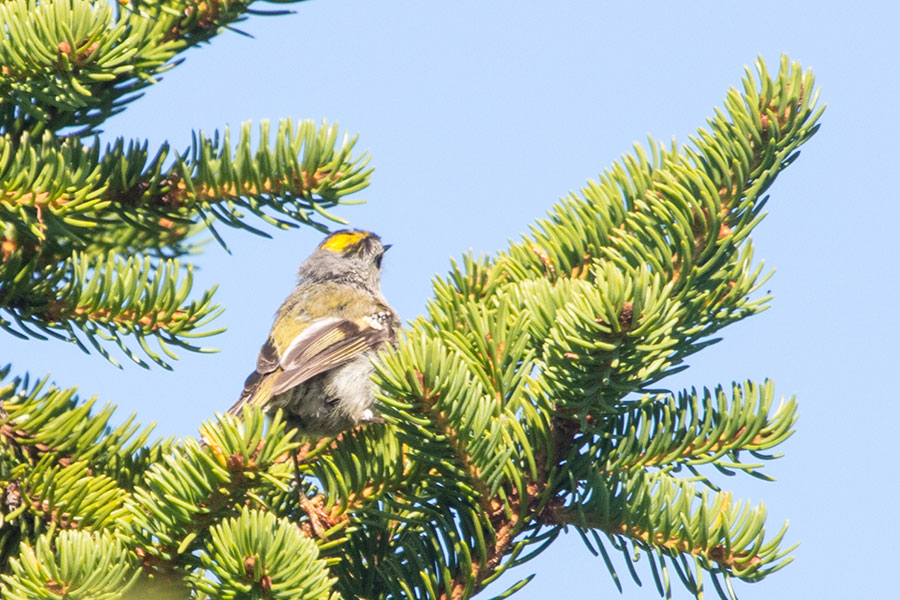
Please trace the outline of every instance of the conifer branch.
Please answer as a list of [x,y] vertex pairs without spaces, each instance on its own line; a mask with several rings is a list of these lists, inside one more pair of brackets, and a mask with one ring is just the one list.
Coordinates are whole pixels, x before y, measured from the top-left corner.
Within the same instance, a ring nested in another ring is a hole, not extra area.
[[[585,487],[583,501],[569,506],[552,506],[542,513],[543,522],[579,527],[583,533],[595,529],[606,533],[615,548],[624,548],[623,540],[628,539],[637,547],[656,553],[661,564],[668,558],[674,559],[683,554],[691,556],[699,569],[738,577],[747,581],[756,581],[788,564],[793,559],[786,555],[794,548],[783,550],[778,547],[786,532],[786,524],[771,540],[765,540],[763,527],[766,511],[763,505],[753,508],[748,503],[734,502],[730,492],[697,493],[692,483],[658,473],[637,472],[627,476],[599,473]],[[594,537],[595,545],[603,545],[599,538]],[[702,578],[698,570],[695,577]]]
[[261,121],[256,149],[251,146],[251,124],[245,123],[235,146],[228,127],[210,137],[195,133],[189,150],[172,155],[168,144],[164,144],[151,159],[147,144],[118,140],[101,154],[98,140],[89,146],[71,138],[63,140],[46,134],[38,140],[24,134],[21,138],[0,137],[0,213],[5,223],[3,258],[43,256],[46,264],[73,246],[80,250],[94,248],[182,254],[191,250],[178,245],[197,231],[196,222],[212,228],[216,222],[261,233],[245,219],[248,213],[279,229],[308,224],[323,230],[317,216],[343,223],[326,210],[347,201],[346,196],[367,187],[371,171],[368,154],[353,155],[356,137],[340,136],[338,126],[281,120],[272,143],[268,121]]
[[72,528],[109,529],[121,518],[126,495],[148,467],[169,450],[171,440],[147,443],[152,428],[141,429],[134,421],[134,415],[116,428],[108,426],[114,407],[108,405],[93,413],[95,399],[80,400],[73,389],[64,390],[48,385],[46,377],[32,385],[26,378],[15,378],[7,383],[2,382],[11,369],[7,367],[0,369],[0,404],[2,411],[0,422],[0,464],[5,465],[0,483],[2,490],[2,525],[0,537],[0,565],[6,565],[8,558],[16,552],[20,540],[34,539],[41,533]]
[[284,424],[278,416],[266,429],[261,411],[244,412],[245,425],[241,428],[231,419],[222,420],[217,425],[207,424],[201,429],[205,445],[189,439],[149,469],[141,484],[127,500],[128,516],[121,520],[121,527],[128,531],[145,570],[182,571],[185,578],[196,563],[195,553],[208,539],[209,527],[225,517],[235,515],[235,508],[246,500],[255,501],[247,494],[262,483],[284,489],[293,475],[285,459],[294,445],[284,434]]
[[[300,447],[300,470],[317,483],[310,491],[323,501],[322,510],[327,512],[326,522],[333,527],[348,516],[374,504],[388,491],[396,489],[402,485],[408,474],[404,472],[404,458],[400,442],[390,429],[362,427],[340,434],[333,440],[322,440],[314,447],[308,442]],[[294,500],[286,498],[289,503]]]
[[[153,427],[142,427],[134,422],[134,414],[115,428],[108,425],[116,407],[108,404],[95,411],[96,398],[80,399],[75,388],[61,389],[49,384],[46,377],[32,384],[27,376],[23,378],[16,377],[0,387],[0,448],[13,456],[16,463],[24,464],[24,469],[31,471],[37,467],[68,466],[76,459],[87,462],[94,474],[104,474],[114,479],[125,489],[130,489],[134,481],[141,476],[144,470],[171,446],[171,440],[158,440],[148,443]],[[10,369],[9,365],[0,369],[0,384],[8,376]]]
[[[93,133],[102,122],[124,109],[125,105],[138,97],[141,89],[158,81],[158,76],[178,63],[176,57],[189,48],[208,40],[232,24],[243,19],[253,1],[203,0],[130,1],[118,4],[114,13],[111,3],[94,0],[10,0],[0,4],[0,21],[9,25],[0,35],[0,133],[40,135],[43,131],[58,132],[67,128],[70,135],[83,136]],[[277,3],[286,3],[292,0],[268,0]]]
[[292,522],[286,519],[277,519],[272,513],[248,510],[244,508],[238,517],[227,519],[212,528],[209,548],[200,552],[200,561],[206,570],[196,572],[192,577],[196,589],[213,597],[227,596],[235,590],[253,597],[299,600],[311,599],[338,600],[331,590],[334,582],[319,555],[318,548],[309,538],[300,533]]
[[[634,563],[645,556],[660,595],[670,595],[671,572],[699,597],[705,572],[723,597],[733,578],[756,582],[791,561],[782,530],[770,539],[764,533],[765,507],[733,500],[701,467],[765,477],[742,459],[745,452],[761,460],[790,435],[796,417],[793,399],[774,408],[772,384],[734,384],[730,399],[723,389],[669,393],[652,388],[728,325],[764,310],[768,298],[756,296],[765,277],[754,261],[748,235],[763,216],[767,188],[819,125],[812,76],[784,60],[774,80],[760,61],[758,82],[750,74],[687,148],[639,147],[581,192],[564,198],[527,238],[494,257],[466,256],[435,284],[429,308],[375,364],[385,427],[371,426],[302,448],[298,484],[287,458],[297,446],[277,414],[269,426],[259,408],[203,426],[202,441],[150,443],[132,422],[110,429],[110,407],[92,415],[93,399],[81,404],[73,392],[17,380],[0,389],[0,547],[4,598],[77,594],[114,599],[130,585],[174,598],[198,593],[220,596],[466,599],[548,547],[566,527],[575,528],[622,588],[607,547],[622,552],[630,576],[640,582]],[[313,219],[368,183],[367,156],[351,157],[352,139],[337,143],[337,128],[282,122],[272,147],[265,124],[258,149],[251,151],[248,125],[233,148],[228,135],[196,136],[190,151],[170,154],[167,144],[151,159],[146,145],[117,142],[106,150],[50,135],[64,125],[90,131],[125,89],[139,87],[172,61],[165,53],[203,40],[244,14],[248,3],[186,0],[131,2],[106,24],[153,17],[163,25],[160,63],[146,57],[144,75],[112,73],[135,79],[87,103],[79,77],[112,51],[102,42],[104,8],[86,0],[12,1],[6,14],[40,6],[51,33],[62,22],[98,28],[98,34],[72,34],[49,55],[58,68],[37,85],[34,73],[7,68],[0,83],[25,97],[56,94],[35,112],[0,104],[0,313],[0,326],[17,335],[88,341],[104,354],[109,341],[140,362],[125,341],[134,340],[152,360],[164,361],[145,341],[187,347],[216,313],[210,292],[191,302],[191,272],[175,259],[193,251],[192,235],[220,224],[259,232],[248,216],[278,227],[321,224]],[[48,550],[70,546],[79,569],[118,559],[121,568],[104,579],[59,570]],[[7,47],[26,27],[17,21],[0,40],[0,64],[26,64]],[[528,583],[528,576],[504,591],[503,598]]]
[[[111,342],[138,364],[147,365],[124,338],[134,338],[145,356],[167,368],[167,358],[176,358],[170,347],[198,350],[188,340],[216,333],[202,327],[221,312],[212,302],[213,289],[191,301],[191,267],[183,271],[179,262],[159,257],[183,255],[193,250],[187,238],[205,228],[222,240],[214,225],[218,223],[267,235],[248,221],[249,214],[280,229],[304,224],[324,228],[314,215],[337,221],[326,209],[347,200],[343,197],[368,185],[368,156],[352,156],[355,138],[338,139],[338,127],[282,120],[272,146],[267,122],[260,123],[260,140],[255,150],[250,145],[250,124],[243,125],[237,146],[233,150],[228,129],[211,137],[196,134],[191,150],[169,160],[167,145],[150,161],[146,144],[125,146],[120,139],[100,157],[98,146],[86,147],[73,138],[62,142],[46,133],[38,146],[27,137],[17,148],[8,136],[0,139],[0,217],[6,222],[0,267],[0,310],[12,318],[0,321],[0,326],[15,335],[43,339],[47,335],[77,343],[83,350],[90,346],[115,363],[105,344]],[[145,340],[154,337],[162,352],[151,350]],[[121,254],[149,253],[143,258],[120,259]]]
[[734,385],[731,401],[720,386],[712,393],[706,388],[701,398],[694,390],[652,398],[646,397],[629,410],[613,417],[604,427],[613,434],[599,442],[593,450],[597,460],[605,462],[608,470],[626,470],[653,467],[676,471],[683,466],[690,468],[709,463],[730,474],[730,469],[736,469],[765,478],[757,469],[761,464],[746,465],[740,461],[740,452],[745,451],[760,459],[771,459],[779,456],[767,456],[761,453],[780,444],[793,433],[792,427],[796,419],[796,403],[793,399],[778,406],[770,416],[774,397],[774,387],[770,381],[759,386],[749,381],[740,386]]
[[23,541],[18,557],[11,560],[11,574],[1,574],[3,597],[18,600],[31,600],[35,598],[89,598],[97,600],[114,600],[131,587],[139,574],[123,543],[108,532],[93,534],[86,531],[64,531],[55,536],[41,535],[34,546]]
[[[404,524],[395,530],[386,524],[377,537],[425,559],[404,553],[392,569],[403,572],[405,559],[422,571],[407,578],[408,594],[451,599],[469,597],[494,575],[522,561],[523,547],[549,539],[544,527],[578,526],[585,535],[600,530],[624,553],[629,542],[656,555],[649,560],[658,588],[664,593],[670,563],[691,592],[700,593],[699,571],[754,581],[790,562],[780,545],[784,530],[769,541],[763,538],[764,510],[732,505],[727,492],[697,492],[691,479],[675,479],[678,468],[710,463],[724,471],[734,468],[756,475],[756,465],[742,465],[737,453],[771,448],[787,438],[794,420],[792,401],[770,418],[771,388],[746,384],[746,395],[738,388],[730,404],[721,392],[700,401],[694,394],[634,402],[627,397],[679,369],[684,358],[716,341],[710,336],[725,326],[764,310],[767,299],[751,297],[765,279],[753,264],[748,235],[762,217],[766,190],[776,175],[796,158],[798,147],[818,129],[812,76],[784,60],[774,81],[759,62],[759,85],[748,72],[743,95],[733,90],[707,131],[700,130],[692,148],[652,146],[652,159],[640,148],[576,195],[570,195],[532,229],[532,236],[493,259],[464,257],[447,278],[438,278],[427,318],[416,320],[396,351],[386,353],[377,367],[385,414],[409,449],[410,473],[424,482],[388,498],[380,518]],[[383,581],[389,596],[401,589]],[[695,479],[717,489],[712,481],[698,474]],[[452,516],[435,508],[451,506]]]
[[[115,360],[103,345],[106,340],[111,342],[139,365],[148,365],[124,343],[123,335],[134,337],[147,357],[166,368],[167,362],[147,345],[146,338],[155,338],[163,354],[177,359],[169,346],[204,352],[185,340],[214,334],[218,331],[203,331],[204,326],[222,311],[212,303],[212,290],[207,292],[198,300],[187,301],[192,289],[192,272],[189,266],[185,271],[177,260],[165,260],[154,266],[148,258],[122,258],[114,254],[95,256],[76,254],[56,268],[45,267],[39,272],[33,264],[22,266],[11,260],[0,264],[0,282],[7,281],[8,285],[0,287],[0,308],[13,319],[9,322],[0,317],[0,327],[20,337],[30,336],[45,340],[49,336],[75,343],[84,350],[88,350],[76,332],[80,332],[95,350],[115,364]],[[19,274],[31,271],[43,277],[22,278]]]

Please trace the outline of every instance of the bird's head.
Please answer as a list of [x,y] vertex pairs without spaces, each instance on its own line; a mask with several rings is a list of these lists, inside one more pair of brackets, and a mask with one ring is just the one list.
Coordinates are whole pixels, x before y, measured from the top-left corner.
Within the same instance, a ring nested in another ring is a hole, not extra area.
[[380,289],[380,274],[383,254],[391,246],[382,244],[380,237],[373,233],[361,230],[339,230],[326,237],[318,246],[311,256],[301,265],[299,274],[302,280],[323,282],[328,281],[361,281],[373,291]]

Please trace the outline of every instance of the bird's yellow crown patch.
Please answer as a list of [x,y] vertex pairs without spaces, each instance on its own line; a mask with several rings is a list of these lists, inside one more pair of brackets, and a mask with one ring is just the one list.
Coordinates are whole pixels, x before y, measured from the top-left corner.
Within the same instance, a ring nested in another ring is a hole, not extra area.
[[371,236],[369,232],[354,230],[337,231],[328,237],[320,244],[320,248],[334,252],[344,252],[358,245],[363,240]]

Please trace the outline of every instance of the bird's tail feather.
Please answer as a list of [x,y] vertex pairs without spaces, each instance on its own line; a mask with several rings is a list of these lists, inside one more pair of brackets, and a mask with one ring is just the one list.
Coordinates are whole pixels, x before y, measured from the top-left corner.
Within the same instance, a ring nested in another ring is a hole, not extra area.
[[[271,377],[267,378],[264,374],[254,371],[246,380],[241,394],[239,398],[235,403],[227,412],[231,415],[240,417],[244,405],[264,405],[268,395],[265,388],[271,387]],[[268,380],[268,385],[263,384]]]

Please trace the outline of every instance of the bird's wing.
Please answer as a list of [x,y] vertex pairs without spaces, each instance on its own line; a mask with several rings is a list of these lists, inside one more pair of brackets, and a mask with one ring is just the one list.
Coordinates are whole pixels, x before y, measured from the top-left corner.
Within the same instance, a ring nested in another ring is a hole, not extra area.
[[324,318],[316,321],[306,328],[289,345],[280,361],[282,372],[276,378],[270,393],[275,395],[285,392],[316,375],[347,363],[362,353],[378,348],[393,335],[390,328],[373,318],[350,320],[334,318]]
[[268,395],[263,393],[257,394],[266,376],[276,370],[280,363],[280,356],[277,348],[271,336],[262,347],[257,358],[257,365],[255,371],[249,375],[245,381],[239,400],[227,412],[232,415],[240,416],[242,408],[246,403],[258,404],[260,400],[264,400]]
[[277,348],[271,337],[270,337],[262,347],[257,358],[257,362],[256,371],[261,374],[266,374],[272,372],[279,366],[280,358]]
[[[354,321],[332,317],[316,319],[302,330],[290,343],[281,357],[271,337],[263,347],[258,356],[256,369],[246,380],[240,398],[228,411],[231,415],[240,415],[243,405],[248,403],[257,404],[274,395],[280,394],[318,374],[347,363],[360,354],[378,348],[386,341],[392,339],[393,330],[375,318]],[[281,373],[275,373],[280,367]]]
[[[258,400],[264,398],[265,394],[256,395],[256,394],[263,382],[264,376],[272,372],[278,367],[280,359],[277,349],[273,341],[270,337],[260,350],[257,360],[256,370],[246,378],[241,394],[238,400],[228,411],[229,415],[240,416],[243,405],[249,402],[256,404]],[[252,399],[257,396],[256,402]]]

